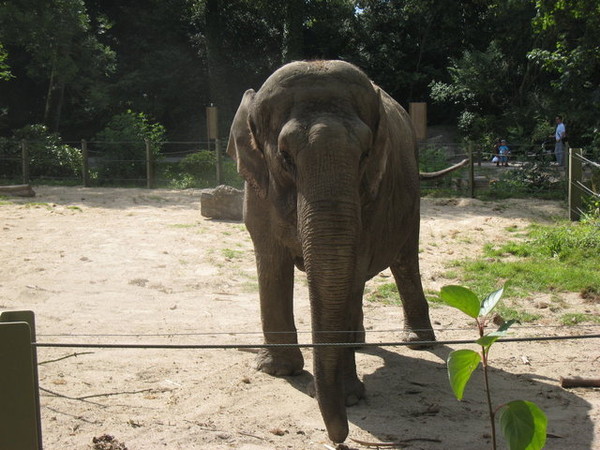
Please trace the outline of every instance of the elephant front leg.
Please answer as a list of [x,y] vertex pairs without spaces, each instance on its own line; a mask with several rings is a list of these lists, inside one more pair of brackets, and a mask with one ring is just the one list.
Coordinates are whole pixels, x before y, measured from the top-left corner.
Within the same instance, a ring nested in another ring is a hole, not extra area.
[[[259,286],[261,318],[265,344],[298,344],[293,312],[293,290],[294,268],[292,261],[286,249],[269,242],[262,249],[260,244],[255,247]],[[304,360],[300,349],[296,347],[282,347],[261,349],[257,358],[257,369],[269,374],[277,376],[296,375],[302,372],[304,364]]]

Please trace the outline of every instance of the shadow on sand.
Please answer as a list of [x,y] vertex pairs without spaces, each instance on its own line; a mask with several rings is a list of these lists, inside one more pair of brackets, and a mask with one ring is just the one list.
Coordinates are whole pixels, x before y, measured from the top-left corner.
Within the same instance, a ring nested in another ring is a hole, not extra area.
[[[477,450],[491,448],[490,425],[480,367],[473,375],[467,387],[463,401],[457,401],[449,386],[445,362],[451,348],[443,344],[425,352],[430,354],[421,359],[420,354],[404,348],[389,349],[377,347],[371,347],[357,351],[357,365],[360,371],[360,359],[365,358],[380,358],[383,364],[375,371],[363,377],[367,392],[365,400],[347,410],[351,429],[347,444],[352,447],[353,426],[368,432],[375,437],[372,442],[404,442],[404,445],[393,448]],[[513,374],[491,367],[490,378],[493,405],[497,407],[506,402],[519,399],[532,401],[545,411],[548,418],[548,438],[544,449],[592,449],[594,437],[594,428],[588,414],[592,406],[574,393],[547,382],[537,374]],[[307,386],[312,380],[312,375],[306,371],[298,377],[286,377],[293,387],[307,393]],[[498,448],[506,448],[497,424]]]

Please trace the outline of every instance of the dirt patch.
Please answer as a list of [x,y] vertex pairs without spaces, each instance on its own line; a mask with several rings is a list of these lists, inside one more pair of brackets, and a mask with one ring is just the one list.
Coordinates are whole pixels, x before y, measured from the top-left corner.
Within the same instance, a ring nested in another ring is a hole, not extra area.
[[[36,315],[39,342],[154,344],[261,344],[259,307],[252,244],[242,223],[210,221],[200,216],[200,191],[39,187],[36,199],[19,199],[0,207],[0,310],[32,309]],[[44,444],[47,449],[94,449],[94,437],[110,436],[116,444],[132,449],[176,449],[322,449],[329,443],[316,402],[305,393],[312,369],[311,351],[304,351],[306,372],[298,377],[275,378],[255,371],[253,351],[223,350],[93,349],[39,348],[40,376]],[[485,414],[481,377],[475,376],[462,402],[455,401],[449,389],[444,361],[449,351],[460,346],[442,345],[431,351],[417,352],[401,347],[368,348],[357,353],[357,368],[366,385],[368,398],[349,410],[350,437],[364,442],[405,441],[404,449],[479,449],[489,447],[489,428]],[[492,351],[492,383],[494,403],[520,398],[537,402],[549,415],[549,449],[600,449],[600,390],[591,388],[561,389],[560,376],[600,377],[600,346],[597,339],[501,344]],[[421,266],[425,290],[434,291],[449,283],[447,261],[476,256],[484,243],[505,241],[507,227],[523,229],[531,222],[544,222],[567,214],[561,203],[532,200],[514,200],[492,203],[468,199],[425,199],[422,203]],[[542,297],[529,298],[527,307],[543,315],[537,326],[516,328],[514,337],[598,333],[598,326],[561,327],[557,317],[567,312],[599,314],[600,304],[588,297],[559,292],[561,311],[545,307],[549,300]],[[365,322],[368,342],[398,342],[403,312],[396,306],[365,302]],[[439,340],[475,337],[466,318],[448,307],[434,306],[431,313]],[[297,273],[295,313],[302,343],[310,341],[310,318],[305,278]],[[370,282],[368,288],[392,281],[387,270]],[[347,441],[352,448],[367,448],[367,444]]]

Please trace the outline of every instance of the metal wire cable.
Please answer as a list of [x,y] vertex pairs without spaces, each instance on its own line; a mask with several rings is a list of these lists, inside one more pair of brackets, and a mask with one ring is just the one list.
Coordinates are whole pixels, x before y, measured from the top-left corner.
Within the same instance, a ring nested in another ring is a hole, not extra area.
[[[268,334],[266,335],[313,334],[312,330],[298,330],[296,331],[276,331],[268,332],[258,331],[236,332],[229,331],[215,332],[186,332],[150,333],[146,334],[132,333],[112,333],[108,334],[100,333],[74,333],[44,334],[38,333],[37,337],[50,338],[101,337],[135,337],[139,338],[150,337],[167,337],[165,338],[180,337],[209,336],[220,336],[224,335],[233,336],[250,336]],[[518,331],[542,329],[559,329],[566,328],[570,330],[596,328],[600,328],[600,324],[595,324],[566,325],[516,325],[511,327],[511,331]],[[366,330],[367,334],[401,333],[406,331],[400,327],[395,329],[371,330]],[[466,327],[432,328],[436,332],[461,331],[473,331],[474,327]],[[337,334],[355,332],[350,330],[328,331],[313,332],[316,334]],[[429,329],[411,329],[416,332],[423,331],[429,331]]]
[[[93,348],[116,349],[180,349],[195,350],[218,349],[254,349],[277,348],[306,348],[329,347],[382,347],[415,346],[450,345],[467,344],[475,344],[474,340],[461,340],[390,342],[352,343],[348,342],[338,343],[301,343],[269,344],[115,344],[107,343],[103,344],[83,343],[55,343],[35,342],[31,345],[38,348]],[[506,343],[523,342],[592,339],[600,339],[600,334],[591,334],[587,335],[563,336],[548,336],[498,339],[496,342]]]

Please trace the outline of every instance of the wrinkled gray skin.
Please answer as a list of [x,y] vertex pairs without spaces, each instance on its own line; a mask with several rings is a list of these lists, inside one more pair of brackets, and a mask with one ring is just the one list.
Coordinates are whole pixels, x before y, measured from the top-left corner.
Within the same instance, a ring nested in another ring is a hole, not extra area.
[[[346,342],[364,342],[362,299],[365,282],[387,267],[391,268],[403,302],[405,338],[409,340],[435,340],[420,279],[418,256],[419,224],[419,177],[415,137],[410,120],[404,109],[353,65],[340,61],[292,62],[273,73],[258,92],[247,90],[234,119],[227,151],[237,162],[238,171],[246,180],[244,218],[254,244],[259,282],[262,323],[266,343],[297,343],[293,312],[293,265],[307,272],[312,316],[312,334],[315,343]],[[364,395],[364,387],[356,373],[354,348],[318,347],[314,349],[314,375],[317,400],[331,440],[339,443],[346,439],[348,432],[346,406],[356,403]],[[293,375],[302,372],[304,362],[299,348],[263,349],[258,356],[258,369],[273,375]]]

